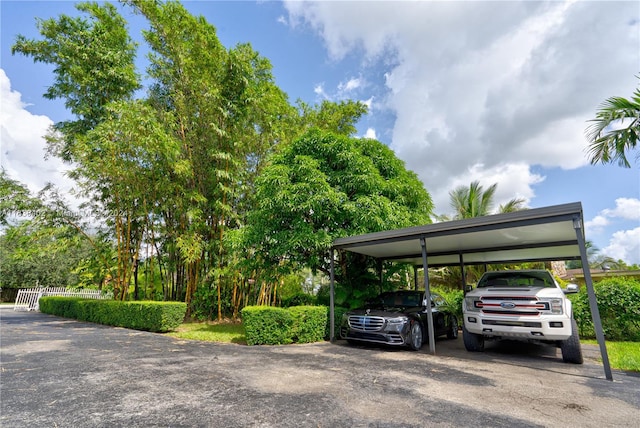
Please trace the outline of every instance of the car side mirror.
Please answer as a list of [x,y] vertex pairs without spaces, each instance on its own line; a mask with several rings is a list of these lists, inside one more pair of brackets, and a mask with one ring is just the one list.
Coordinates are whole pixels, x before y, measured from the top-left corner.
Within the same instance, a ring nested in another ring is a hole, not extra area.
[[472,291],[473,289],[473,285],[466,285],[465,287],[465,291],[468,292]]
[[572,294],[577,293],[579,292],[579,288],[578,285],[574,284],[568,284],[566,288],[562,291],[566,294]]

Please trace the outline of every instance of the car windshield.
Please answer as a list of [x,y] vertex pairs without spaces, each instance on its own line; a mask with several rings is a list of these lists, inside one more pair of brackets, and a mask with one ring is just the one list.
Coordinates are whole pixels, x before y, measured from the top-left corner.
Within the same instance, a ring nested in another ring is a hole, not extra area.
[[408,292],[394,292],[384,293],[379,296],[374,301],[380,304],[385,307],[417,307],[422,305],[423,292]]
[[555,287],[555,284],[551,275],[546,272],[492,272],[484,275],[478,283],[478,288],[489,287]]

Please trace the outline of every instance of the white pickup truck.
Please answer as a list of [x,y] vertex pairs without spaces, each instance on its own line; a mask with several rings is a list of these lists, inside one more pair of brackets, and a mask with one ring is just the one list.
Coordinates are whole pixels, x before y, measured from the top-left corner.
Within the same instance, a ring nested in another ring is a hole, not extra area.
[[485,339],[498,339],[519,340],[552,343],[561,348],[563,361],[568,363],[583,364],[583,359],[576,322],[573,318],[571,301],[566,298],[565,294],[578,292],[578,286],[571,284],[563,291],[548,270],[511,270],[486,272],[479,280],[477,287],[467,292],[463,304],[463,339],[466,350],[473,352],[480,352],[484,350]]

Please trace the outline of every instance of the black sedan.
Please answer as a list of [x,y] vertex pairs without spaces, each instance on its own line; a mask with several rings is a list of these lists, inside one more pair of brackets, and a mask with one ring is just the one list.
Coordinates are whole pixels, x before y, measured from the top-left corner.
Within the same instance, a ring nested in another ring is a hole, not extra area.
[[[352,310],[343,315],[339,332],[340,338],[345,339],[349,342],[371,342],[389,345],[407,346],[413,350],[419,350],[428,338],[427,310],[425,292],[402,290],[383,293],[368,303],[363,308]],[[458,338],[458,321],[456,316],[447,309],[447,302],[443,297],[435,293],[431,293],[431,304],[435,337],[445,335],[451,339]]]

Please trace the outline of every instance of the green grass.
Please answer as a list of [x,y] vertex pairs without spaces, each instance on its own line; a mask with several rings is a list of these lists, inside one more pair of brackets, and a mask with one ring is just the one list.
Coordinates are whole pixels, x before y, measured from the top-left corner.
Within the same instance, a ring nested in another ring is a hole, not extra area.
[[[614,342],[609,341],[605,342],[611,368],[620,370],[640,372],[640,342]],[[587,344],[598,345],[597,341],[593,340],[581,340],[582,343]]]
[[176,331],[166,334],[172,337],[184,339],[216,342],[229,343],[246,344],[245,333],[243,325],[239,323],[183,323]]

